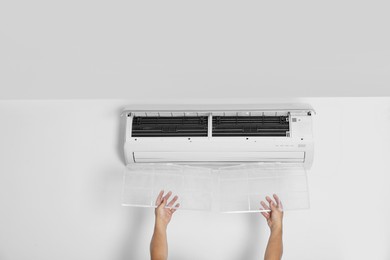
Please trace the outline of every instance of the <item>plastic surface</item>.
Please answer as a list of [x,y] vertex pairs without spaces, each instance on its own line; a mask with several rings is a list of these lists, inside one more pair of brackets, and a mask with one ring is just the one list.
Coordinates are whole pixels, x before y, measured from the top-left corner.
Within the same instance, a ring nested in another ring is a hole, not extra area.
[[236,213],[243,212],[260,212],[260,201],[264,200],[265,196],[271,196],[275,193],[279,195],[285,210],[309,208],[309,197],[306,172],[301,164],[262,163],[250,163],[235,165],[188,165],[168,163],[144,163],[127,166],[124,178],[123,201],[123,206],[155,207],[155,201],[160,190],[170,191],[179,196],[180,209],[209,211],[214,209],[219,211]]
[[266,210],[260,210],[260,201],[263,200],[266,202],[265,197],[268,196],[272,197],[272,194],[277,194],[281,200],[284,210],[299,209],[305,209],[309,208],[309,197],[306,173],[302,165],[296,164],[270,164],[264,163],[262,164],[244,164],[237,166],[223,167],[218,170],[219,190],[218,194],[219,208],[221,212],[245,212],[268,211]]
[[158,195],[162,189],[166,192],[170,191],[179,196],[180,209],[201,210],[211,210],[212,194],[213,190],[213,176],[208,168],[185,166],[166,163],[149,163],[145,164],[136,164],[128,166],[124,177],[123,201],[122,205],[127,206],[132,206],[155,207],[155,202]]

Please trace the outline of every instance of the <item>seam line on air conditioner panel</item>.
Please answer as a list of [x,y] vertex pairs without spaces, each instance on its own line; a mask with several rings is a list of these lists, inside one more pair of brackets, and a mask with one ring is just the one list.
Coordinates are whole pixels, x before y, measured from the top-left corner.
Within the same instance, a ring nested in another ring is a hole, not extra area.
[[210,113],[208,117],[208,137],[211,138],[212,136],[212,113]]
[[151,110],[145,109],[133,109],[128,107],[123,110],[124,111],[141,112],[179,112],[187,113],[196,112],[211,112],[238,111],[249,111],[256,112],[269,111],[273,112],[278,111],[278,112],[282,111],[301,111],[305,110],[314,112],[316,115],[316,111],[312,108],[293,108],[289,107],[281,108],[261,108],[255,109],[255,108],[233,109],[222,109],[224,108],[218,109],[195,109],[197,108],[191,109],[155,109]]

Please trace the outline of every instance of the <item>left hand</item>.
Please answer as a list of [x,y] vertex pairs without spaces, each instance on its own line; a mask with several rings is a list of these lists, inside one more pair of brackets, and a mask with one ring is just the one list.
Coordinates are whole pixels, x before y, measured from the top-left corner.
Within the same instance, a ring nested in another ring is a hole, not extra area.
[[173,208],[172,208],[178,198],[178,196],[174,196],[172,200],[169,203],[168,200],[172,194],[171,190],[164,196],[163,197],[164,192],[162,189],[159,194],[156,200],[156,204],[157,208],[155,209],[156,223],[156,224],[160,224],[164,227],[166,228],[170,221],[174,212],[175,212],[180,205],[178,202]]

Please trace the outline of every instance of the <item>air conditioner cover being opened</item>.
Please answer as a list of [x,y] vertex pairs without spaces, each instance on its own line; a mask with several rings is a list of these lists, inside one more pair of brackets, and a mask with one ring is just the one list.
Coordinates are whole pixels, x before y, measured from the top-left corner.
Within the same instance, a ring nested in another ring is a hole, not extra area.
[[123,195],[123,205],[130,206],[155,207],[155,201],[160,190],[170,191],[179,196],[180,209],[197,210],[215,210],[223,212],[251,212],[260,211],[260,201],[273,194],[278,194],[281,199],[284,209],[302,209],[309,208],[309,200],[306,170],[310,169],[313,161],[314,149],[312,130],[312,115],[316,113],[309,104],[260,104],[253,106],[246,105],[234,106],[199,105],[195,106],[188,105],[179,107],[165,106],[130,107],[124,111],[125,130],[124,155],[126,166]]
[[275,193],[279,195],[285,210],[309,208],[309,198],[306,172],[302,164],[258,163],[247,163],[229,166],[224,165],[211,167],[204,167],[194,164],[152,163],[127,165],[124,178],[123,200],[122,205],[126,206],[155,207],[155,201],[160,190],[170,191],[179,196],[180,209],[229,212],[260,212],[260,201]]

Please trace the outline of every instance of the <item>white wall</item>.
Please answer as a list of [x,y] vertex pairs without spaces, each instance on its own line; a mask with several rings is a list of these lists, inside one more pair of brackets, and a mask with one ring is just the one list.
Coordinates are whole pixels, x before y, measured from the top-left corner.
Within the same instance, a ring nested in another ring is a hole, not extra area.
[[[148,259],[149,242],[152,233],[154,213],[152,209],[124,207],[120,206],[123,163],[121,152],[119,115],[122,107],[131,104],[131,100],[38,101],[0,101],[0,259],[88,259],[103,260]],[[381,260],[390,259],[390,206],[389,202],[390,194],[390,98],[311,98],[304,100],[312,104],[317,111],[314,121],[314,130],[316,145],[314,165],[309,173],[311,210],[285,212],[284,238],[285,246],[284,259],[318,260],[341,259],[370,259]],[[223,214],[183,211],[179,210],[174,216],[168,231],[171,260],[229,259],[262,259],[269,230],[260,214]]]
[[385,0],[356,1],[342,0],[315,1],[309,0],[282,1],[224,0],[204,0],[192,1],[170,0],[128,1],[84,0],[51,1],[45,0],[8,0],[0,3],[0,73],[1,99],[47,98],[133,98],[136,91],[137,97],[149,98],[193,96],[197,98],[222,96],[231,98],[246,97],[255,91],[264,97],[379,96],[390,95],[390,53],[389,14],[390,2]]

